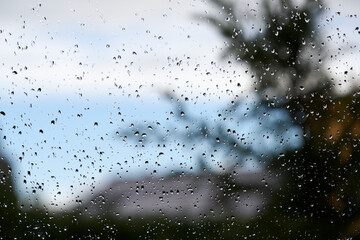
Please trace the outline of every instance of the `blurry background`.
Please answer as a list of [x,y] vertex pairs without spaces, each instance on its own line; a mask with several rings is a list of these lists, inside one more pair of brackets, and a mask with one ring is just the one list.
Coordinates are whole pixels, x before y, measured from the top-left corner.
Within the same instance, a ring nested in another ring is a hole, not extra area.
[[[159,178],[170,184],[170,188],[190,189],[187,184],[172,186],[179,174],[202,179],[197,189],[205,189],[210,198],[223,191],[222,187],[214,189],[201,183],[213,178],[233,186],[229,192],[244,192],[244,185],[269,184],[269,163],[300,151],[307,145],[307,134],[316,125],[303,122],[310,119],[306,111],[298,111],[295,97],[312,96],[325,88],[294,86],[298,90],[291,91],[261,86],[262,82],[270,82],[267,78],[261,79],[262,72],[267,72],[265,60],[270,58],[237,54],[243,42],[249,45],[243,49],[254,51],[251,47],[262,42],[256,37],[266,31],[263,22],[267,21],[262,1],[256,2],[241,1],[228,11],[231,2],[175,1],[135,1],[131,3],[120,1],[45,1],[0,1],[0,71],[2,149],[11,167],[11,174],[16,196],[15,209],[20,208],[31,213],[33,206],[37,206],[45,226],[48,218],[41,215],[48,211],[55,215],[70,211],[70,218],[78,218],[76,209],[115,184],[120,186],[114,202],[130,194],[122,189],[141,181],[157,182]],[[276,66],[294,75],[302,71],[311,71],[330,81],[326,99],[344,98],[345,106],[336,111],[340,120],[346,113],[342,109],[349,108],[355,89],[359,88],[357,64],[360,56],[357,44],[360,24],[357,14],[360,8],[356,2],[348,0],[340,3],[324,1],[317,14],[306,20],[306,4],[313,1],[294,1],[293,6],[315,30],[309,38],[319,38],[314,46],[314,58],[298,53],[301,62],[317,62],[309,67],[299,63],[299,67]],[[236,10],[243,22],[240,47],[235,44],[236,37],[224,30],[235,21],[230,13]],[[300,102],[304,109],[308,103],[314,116],[325,116],[327,103],[319,104]],[[155,202],[147,208],[138,211],[141,217],[153,217],[145,209],[156,209],[156,201],[144,195],[146,200]],[[227,214],[231,221],[246,210],[242,209]],[[240,179],[231,184],[228,177],[236,171]],[[216,216],[233,205],[212,209]],[[281,78],[276,78],[275,84],[283,86]],[[336,156],[342,155],[335,150],[326,149]],[[157,189],[161,194],[164,183],[160,182]],[[121,215],[127,222],[131,212]],[[354,158],[356,147],[347,154]],[[275,1],[268,4],[273,8],[279,4]],[[317,152],[313,155],[321,159],[324,155]],[[292,1],[280,1],[281,7]],[[183,223],[183,215],[174,217]],[[260,202],[253,211],[260,212]],[[285,12],[282,27],[287,23]],[[72,225],[60,220],[57,224]],[[255,177],[242,178],[245,173]],[[291,28],[302,32],[294,24]],[[328,148],[329,142],[321,147]],[[139,222],[140,229],[145,224]]]

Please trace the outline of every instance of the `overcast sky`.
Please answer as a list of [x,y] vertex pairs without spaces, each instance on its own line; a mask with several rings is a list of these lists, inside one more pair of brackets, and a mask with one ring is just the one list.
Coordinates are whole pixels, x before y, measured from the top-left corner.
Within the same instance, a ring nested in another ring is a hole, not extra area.
[[[208,24],[200,20],[199,15],[218,12],[212,5],[203,1],[159,1],[117,1],[113,0],[99,1],[84,0],[74,1],[10,1],[0,0],[0,28],[3,32],[0,36],[0,53],[2,57],[0,68],[0,86],[5,94],[9,89],[16,90],[14,98],[33,88],[43,88],[43,94],[61,97],[80,93],[87,95],[103,97],[111,92],[120,96],[132,94],[142,85],[141,95],[144,97],[160,88],[175,89],[181,93],[196,95],[206,91],[210,95],[225,97],[227,89],[239,89],[238,94],[249,89],[248,77],[240,67],[229,66],[220,57],[224,43],[220,35]],[[360,12],[360,5],[355,1],[347,0],[339,2],[327,1],[328,8],[320,29],[326,35],[335,35],[325,44],[335,49],[340,45],[343,49],[332,62],[326,62],[331,67],[331,74],[336,75],[358,62],[358,49],[344,49],[344,41],[348,48],[356,43],[359,35],[355,29],[359,24],[359,19],[348,15]],[[228,79],[239,77],[231,85]],[[239,80],[242,84],[241,88],[234,88]],[[244,9],[254,7],[244,4]],[[121,85],[121,92],[115,89]],[[346,32],[346,38],[340,36]],[[225,68],[229,73],[220,70]],[[334,36],[339,32],[340,37]],[[354,74],[360,72],[355,69]]]

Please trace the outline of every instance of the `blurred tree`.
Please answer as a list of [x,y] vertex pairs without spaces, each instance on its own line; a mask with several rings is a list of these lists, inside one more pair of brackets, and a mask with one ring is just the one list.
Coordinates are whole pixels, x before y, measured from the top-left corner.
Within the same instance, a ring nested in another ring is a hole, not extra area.
[[[241,228],[241,234],[258,238],[308,238],[335,239],[347,237],[359,237],[360,223],[359,164],[357,160],[360,156],[358,142],[360,131],[360,104],[358,94],[338,97],[332,92],[330,79],[321,68],[324,47],[319,38],[316,21],[323,8],[321,1],[305,0],[300,2],[288,0],[270,1],[262,1],[260,9],[251,9],[246,16],[241,16],[241,2],[221,0],[212,0],[222,10],[218,16],[206,16],[207,20],[216,27],[226,40],[228,53],[238,61],[247,64],[255,76],[254,89],[263,99],[262,103],[270,107],[283,108],[290,111],[296,124],[302,127],[304,134],[304,146],[298,150],[290,152],[273,160],[267,167],[268,171],[285,178],[279,191],[271,193],[271,201],[262,213]],[[261,21],[251,25],[251,16]],[[261,27],[254,30],[256,24]]]
[[324,46],[319,42],[316,21],[323,8],[321,1],[305,0],[297,4],[290,0],[261,1],[257,9],[250,8],[248,3],[249,10],[245,14],[243,10],[245,3],[241,1],[212,0],[222,10],[218,16],[205,16],[206,20],[213,24],[225,38],[227,46],[226,56],[230,54],[239,62],[246,63],[255,76],[254,90],[266,98],[275,97],[290,101],[294,98],[301,96],[306,92],[319,91],[323,89],[329,90],[329,78],[321,70],[321,65]]
[[1,194],[0,205],[0,233],[2,234],[11,233],[16,228],[17,218],[17,205],[16,196],[13,190],[12,173],[11,168],[6,158],[1,153],[0,158],[0,190]]

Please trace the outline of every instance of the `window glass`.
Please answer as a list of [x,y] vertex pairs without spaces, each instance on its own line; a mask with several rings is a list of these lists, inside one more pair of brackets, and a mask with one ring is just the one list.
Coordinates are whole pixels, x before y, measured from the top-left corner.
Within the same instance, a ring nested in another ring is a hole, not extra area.
[[359,156],[360,121],[359,84],[359,4],[354,0],[347,0],[340,3],[322,0],[283,0],[135,1],[20,1],[1,1],[0,16],[0,99],[1,158],[0,235],[2,239],[43,238],[118,239],[213,239],[265,239],[345,239],[358,238],[360,233]]

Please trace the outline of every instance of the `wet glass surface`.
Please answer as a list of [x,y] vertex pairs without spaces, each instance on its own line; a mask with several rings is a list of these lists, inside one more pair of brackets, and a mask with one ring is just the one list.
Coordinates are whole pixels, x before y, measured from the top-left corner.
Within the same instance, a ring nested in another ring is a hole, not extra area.
[[0,239],[60,238],[65,239],[281,239],[357,239],[360,231],[359,158],[360,115],[359,94],[359,18],[360,5],[352,0],[338,2],[305,0],[243,1],[220,0],[202,1],[152,1],[120,2],[111,0],[100,1],[62,1],[1,1],[0,16],[0,99],[1,158]]

